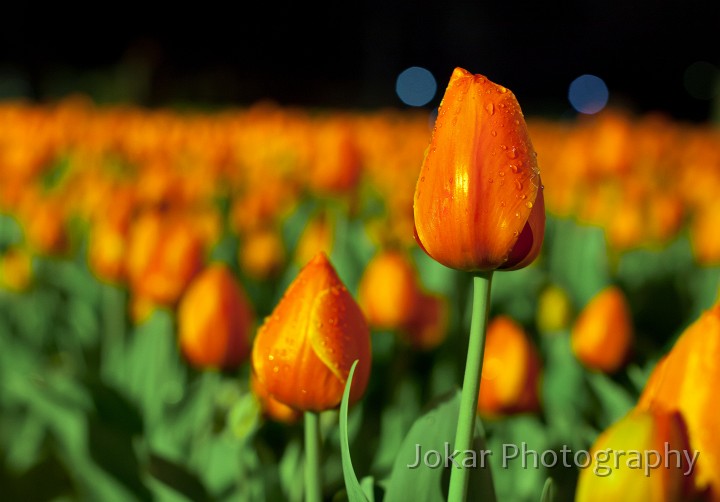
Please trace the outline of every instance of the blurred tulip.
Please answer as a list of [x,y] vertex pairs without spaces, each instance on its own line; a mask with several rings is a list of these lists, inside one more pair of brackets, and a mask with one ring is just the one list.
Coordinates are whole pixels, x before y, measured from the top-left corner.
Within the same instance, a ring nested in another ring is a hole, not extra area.
[[334,238],[334,231],[332,222],[326,215],[322,215],[308,222],[300,237],[296,247],[294,258],[295,263],[301,266],[309,262],[320,252],[330,255],[332,250]]
[[102,280],[112,283],[119,283],[126,277],[125,265],[127,248],[127,229],[107,221],[100,221],[91,226],[88,247],[88,264],[95,276]]
[[679,501],[689,500],[692,492],[692,472],[690,465],[695,453],[688,441],[686,429],[680,414],[656,411],[652,412],[639,410],[632,412],[614,424],[598,437],[590,452],[590,464],[581,469],[575,498],[576,502],[586,502],[614,500],[645,501]]
[[32,255],[25,249],[16,247],[8,249],[0,256],[0,284],[7,289],[16,292],[21,292],[27,290],[32,281]]
[[183,296],[178,309],[179,339],[181,349],[192,365],[199,367],[233,369],[247,358],[250,348],[250,332],[253,315],[247,298],[229,268],[222,264],[213,264],[204,269],[191,283]]
[[238,260],[241,268],[248,276],[258,280],[270,278],[278,273],[283,268],[285,256],[284,246],[281,238],[277,231],[266,229],[251,232],[246,235],[240,246]]
[[699,492],[710,488],[709,500],[720,501],[720,420],[715,386],[720,380],[720,301],[709,310],[705,312],[682,333],[669,353],[655,368],[638,402],[638,408],[653,410],[679,411],[686,421],[692,446],[700,452],[697,464],[696,486]]
[[259,382],[254,373],[251,373],[250,382],[251,380],[251,388],[253,392],[258,399],[265,415],[274,421],[288,424],[296,422],[303,414],[273,398]]
[[598,293],[585,307],[579,315],[572,329],[571,338],[572,349],[578,359],[588,368],[609,373],[616,372],[626,363],[633,345],[633,329],[631,316],[624,293],[618,287],[610,286]]
[[539,330],[544,333],[549,333],[564,330],[570,325],[572,310],[571,300],[565,290],[556,285],[551,285],[543,290],[538,300],[537,315],[537,325]]
[[131,229],[127,259],[127,271],[132,289],[135,294],[162,305],[172,305],[178,300],[189,283],[201,268],[203,259],[202,243],[193,227],[179,215],[162,215],[152,212],[148,212],[135,221]]
[[30,247],[41,254],[52,255],[63,253],[68,247],[68,238],[65,219],[65,213],[62,201],[56,196],[41,194],[31,191],[22,199],[21,216],[27,242]]
[[539,391],[541,368],[541,361],[535,348],[520,325],[507,316],[498,316],[490,322],[487,330],[485,351],[478,404],[478,411],[482,414],[492,416],[539,411],[540,407]]
[[252,355],[253,369],[260,383],[273,398],[297,410],[318,412],[339,406],[348,375],[353,362],[359,360],[350,394],[350,402],[356,402],[365,391],[370,374],[371,356],[369,329],[360,309],[339,278],[325,255],[320,253],[302,269],[270,316],[266,318],[255,339]]
[[360,153],[357,146],[354,132],[350,121],[337,118],[325,122],[318,125],[315,130],[315,150],[308,178],[308,184],[315,190],[321,193],[342,193],[354,189],[359,179],[361,163]]
[[720,201],[716,201],[706,204],[699,209],[695,214],[690,226],[690,236],[694,254],[696,259],[700,264],[707,265],[715,265],[720,264],[720,235],[717,230],[720,226]]
[[440,295],[420,293],[414,315],[402,326],[399,332],[400,337],[416,350],[428,351],[440,346],[447,336],[449,311],[447,300]]
[[370,326],[381,329],[397,329],[410,322],[419,306],[420,294],[419,286],[414,267],[407,256],[397,251],[383,251],[376,255],[368,264],[361,279],[359,286],[359,302]]
[[543,241],[545,221],[543,192],[536,157],[519,104],[512,92],[480,75],[474,75],[457,67],[451,78],[441,105],[431,141],[422,166],[414,197],[414,216],[418,242],[428,255],[447,267],[468,271],[512,270],[526,266],[538,256]]

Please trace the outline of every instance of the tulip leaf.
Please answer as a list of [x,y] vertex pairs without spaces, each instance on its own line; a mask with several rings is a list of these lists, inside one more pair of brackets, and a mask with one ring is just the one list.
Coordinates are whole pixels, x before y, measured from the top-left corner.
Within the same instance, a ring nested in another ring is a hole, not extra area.
[[[462,460],[459,455],[451,458],[460,406],[460,391],[456,390],[442,398],[428,411],[416,420],[400,446],[387,486],[387,491],[384,500],[388,502],[410,500],[433,502],[446,499],[450,471],[456,463],[460,464]],[[495,492],[489,468],[484,454],[487,450],[484,445],[484,435],[478,421],[473,446],[475,457],[466,457],[467,466],[461,467],[472,469],[467,494],[469,500],[495,500]]]
[[547,478],[544,485],[541,495],[540,502],[553,502],[555,497],[555,490],[554,483],[552,478]]
[[341,404],[339,422],[341,442],[342,467],[348,500],[351,502],[368,502],[368,499],[354,471],[350,454],[348,436],[348,410],[351,384],[355,369],[358,362],[356,359],[351,368],[346,384]]

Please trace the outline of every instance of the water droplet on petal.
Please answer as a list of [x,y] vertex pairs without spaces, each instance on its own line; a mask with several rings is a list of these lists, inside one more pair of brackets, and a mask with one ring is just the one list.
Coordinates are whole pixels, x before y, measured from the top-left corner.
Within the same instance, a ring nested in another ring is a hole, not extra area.
[[526,207],[531,208],[533,207],[533,203],[529,201],[526,202]]
[[513,236],[517,237],[519,234],[517,230],[516,229],[513,233]]
[[496,130],[492,130],[491,133],[492,136],[495,137],[497,136],[497,132]]
[[424,182],[425,180],[425,176],[422,176],[420,179],[421,182]]
[[492,115],[494,114],[494,105],[493,103],[489,103],[486,105],[486,109],[489,114]]
[[497,174],[502,177],[506,175],[505,174],[504,171],[501,171]]
[[510,164],[510,167],[513,173],[518,173],[519,169],[517,165],[513,164]]
[[274,359],[274,355],[270,354],[268,356],[268,360],[273,361]]
[[523,187],[522,182],[519,180],[515,180],[515,185],[518,190],[521,190]]
[[493,178],[489,178],[489,183],[493,183],[494,182]]
[[507,154],[509,158],[513,159],[517,158],[517,151],[515,146],[513,146],[509,151],[508,149]]

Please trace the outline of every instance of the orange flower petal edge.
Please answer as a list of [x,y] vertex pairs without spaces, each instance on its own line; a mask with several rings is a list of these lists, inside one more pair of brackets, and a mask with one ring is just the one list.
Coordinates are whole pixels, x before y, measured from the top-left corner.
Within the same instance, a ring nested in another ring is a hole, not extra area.
[[457,67],[452,75],[441,105],[430,144],[423,162],[414,197],[414,216],[417,241],[427,254],[443,265],[464,271],[487,271],[501,268],[514,269],[528,265],[539,253],[544,233],[544,202],[536,156],[520,106],[512,92],[480,75],[474,75]]
[[363,394],[369,379],[371,358],[369,329],[360,308],[340,280],[324,253],[320,253],[302,269],[272,313],[258,331],[252,353],[253,370],[260,383],[273,398],[297,410],[317,412],[338,407],[353,361],[359,360],[350,394],[351,403],[357,401]]

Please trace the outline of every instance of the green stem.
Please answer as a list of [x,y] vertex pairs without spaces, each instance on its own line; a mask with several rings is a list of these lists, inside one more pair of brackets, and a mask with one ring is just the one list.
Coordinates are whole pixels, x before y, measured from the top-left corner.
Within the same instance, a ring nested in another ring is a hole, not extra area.
[[320,473],[320,433],[319,414],[312,412],[305,412],[304,417],[305,443],[305,486],[306,502],[320,502],[322,499],[321,478]]
[[476,275],[473,279],[473,299],[472,316],[466,366],[463,383],[458,421],[454,449],[460,452],[456,458],[460,467],[453,468],[451,472],[448,499],[451,502],[465,501],[470,472],[470,468],[462,467],[465,452],[471,449],[475,430],[477,407],[485,343],[485,338],[489,308],[492,271]]

